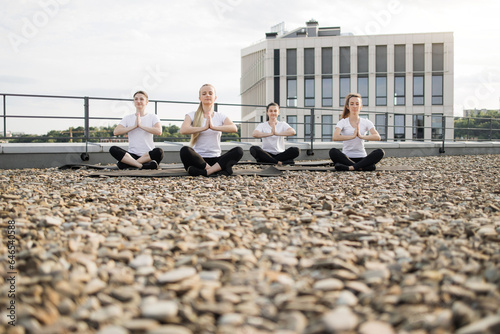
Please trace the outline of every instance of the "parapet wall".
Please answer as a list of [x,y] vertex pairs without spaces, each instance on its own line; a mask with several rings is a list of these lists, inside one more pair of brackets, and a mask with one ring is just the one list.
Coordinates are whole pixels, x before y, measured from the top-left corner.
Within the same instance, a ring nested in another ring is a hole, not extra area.
[[[126,149],[128,145],[124,143],[36,143],[22,144],[0,143],[0,169],[32,168],[46,168],[57,167],[67,164],[85,163],[90,164],[108,164],[116,162],[109,153],[109,147],[117,145]],[[444,153],[440,152],[442,148],[442,142],[372,142],[364,143],[367,151],[377,148],[383,148],[387,157],[417,157],[445,155],[467,155],[500,154],[500,142],[445,142]],[[333,147],[342,149],[342,143],[336,142],[318,142],[313,144],[312,151],[310,143],[302,142],[287,142],[287,146],[298,146],[301,150],[301,154],[297,160],[322,160],[329,159],[328,151]],[[164,149],[165,156],[162,163],[180,163],[179,149],[188,143],[159,142],[155,145]],[[235,146],[241,146],[245,152],[243,160],[254,160],[249,152],[249,148],[257,143],[233,142],[225,142],[221,144],[224,152]],[[88,153],[88,161],[82,160],[82,154]],[[312,156],[307,153],[314,153]]]

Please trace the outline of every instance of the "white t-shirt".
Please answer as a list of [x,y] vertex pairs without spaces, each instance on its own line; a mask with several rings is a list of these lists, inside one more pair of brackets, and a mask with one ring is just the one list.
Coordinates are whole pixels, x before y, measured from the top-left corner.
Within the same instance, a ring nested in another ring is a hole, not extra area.
[[[350,158],[363,158],[367,156],[366,151],[364,145],[364,141],[358,137],[350,140],[343,141],[343,153]],[[341,135],[350,136],[354,134],[354,129],[351,125],[348,118],[344,118],[337,123],[336,128],[341,128]],[[374,124],[369,120],[364,118],[360,118],[359,127],[360,134],[364,134],[374,127]]]
[[[155,148],[152,134],[140,128],[136,128],[128,133],[129,145],[128,152],[132,153],[136,155],[141,156]],[[148,127],[153,127],[156,123],[160,122],[158,117],[154,114],[145,114],[141,119],[141,125]],[[124,117],[119,124],[125,127],[129,127],[135,125],[136,121],[136,114],[131,114]]]
[[[273,135],[273,136],[261,138],[262,140],[262,149],[267,152],[273,154],[278,154],[285,151],[285,139],[284,141],[285,136],[279,136]],[[268,121],[260,124],[256,127],[256,130],[265,133],[271,133],[272,129]],[[292,127],[288,123],[284,122],[277,122],[276,127],[276,132],[280,133]]]
[[[211,158],[220,157],[222,152],[220,147],[221,133],[220,131],[215,131],[211,129],[207,129],[206,131],[200,132],[197,141],[193,147],[193,148],[201,157],[206,158]],[[215,126],[222,126],[226,118],[224,114],[217,112],[213,112],[212,123]],[[190,117],[192,123],[194,119],[195,112],[191,112],[186,115]],[[204,118],[201,126],[204,126],[206,123],[206,118]]]

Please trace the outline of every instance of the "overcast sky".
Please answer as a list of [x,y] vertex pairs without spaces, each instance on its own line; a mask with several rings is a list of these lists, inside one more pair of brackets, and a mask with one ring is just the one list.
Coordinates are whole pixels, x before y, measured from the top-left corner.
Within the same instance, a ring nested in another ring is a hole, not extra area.
[[[38,0],[0,0],[0,93],[37,94],[127,98],[140,87],[147,89],[151,99],[183,101],[196,101],[199,87],[206,82],[215,84],[219,103],[240,103],[240,50],[262,39],[273,25],[284,22],[288,31],[302,26],[311,19],[318,20],[320,27],[340,25],[342,33],[369,34],[417,33],[424,32],[454,32],[455,114],[460,114],[463,108],[500,108],[500,26],[498,22],[500,2],[496,0],[465,1],[395,0],[307,0],[182,0],[178,1],[160,0]],[[64,128],[65,124],[50,121],[8,120],[8,130],[36,133],[44,133],[52,127]],[[53,101],[31,101],[27,104],[31,109],[57,108]],[[183,118],[185,111],[174,107],[168,107],[168,117]],[[129,110],[114,101],[113,116],[120,117]],[[16,109],[18,99],[8,99],[8,111],[24,112],[22,108]],[[71,103],[75,113],[81,116],[81,101]],[[225,111],[235,120],[239,120],[240,116],[235,109]]]

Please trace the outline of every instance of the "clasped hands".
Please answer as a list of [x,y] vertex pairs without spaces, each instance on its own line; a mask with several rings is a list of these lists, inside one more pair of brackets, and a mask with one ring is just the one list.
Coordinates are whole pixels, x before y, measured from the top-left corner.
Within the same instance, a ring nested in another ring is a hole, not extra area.
[[364,135],[363,136],[359,130],[359,121],[358,121],[355,128],[354,129],[353,139],[357,137],[363,140],[367,140],[366,138],[369,136]]

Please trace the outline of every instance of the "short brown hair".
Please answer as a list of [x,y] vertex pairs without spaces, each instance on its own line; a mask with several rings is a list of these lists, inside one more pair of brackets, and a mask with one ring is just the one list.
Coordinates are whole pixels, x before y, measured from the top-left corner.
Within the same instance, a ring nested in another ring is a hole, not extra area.
[[149,99],[148,95],[145,91],[139,90],[141,91],[136,91],[138,92],[134,93],[133,97],[136,98],[134,97],[138,94],[142,94],[145,95],[147,99]]

